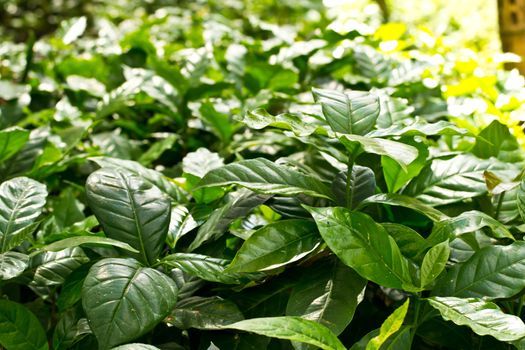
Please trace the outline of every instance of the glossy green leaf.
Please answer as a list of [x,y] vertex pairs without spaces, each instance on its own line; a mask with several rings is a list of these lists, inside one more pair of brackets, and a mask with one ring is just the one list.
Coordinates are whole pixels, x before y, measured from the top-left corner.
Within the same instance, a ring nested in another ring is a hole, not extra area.
[[33,230],[35,221],[41,213],[42,209],[46,202],[47,191],[44,185],[34,180],[24,177],[18,177],[0,184],[0,253],[3,253],[21,244]]
[[385,228],[389,235],[393,237],[400,249],[403,255],[409,258],[415,258],[420,252],[425,250],[428,246],[427,240],[421,236],[418,232],[404,225],[395,223],[382,223],[381,225]]
[[189,174],[193,175],[199,178],[203,177],[210,171],[224,166],[223,160],[217,153],[211,152],[205,148],[198,148],[195,152],[191,152],[187,154],[184,158],[182,162],[183,172]]
[[312,89],[313,94],[316,101],[321,104],[323,113],[328,123],[334,131],[339,133],[363,135],[373,129],[379,114],[380,108],[378,97],[368,92],[352,91],[345,93],[334,90],[316,89]]
[[160,350],[159,348],[151,345],[145,344],[135,343],[131,343],[133,344],[127,344],[115,347],[110,350]]
[[425,204],[418,200],[405,195],[393,194],[379,194],[368,198],[360,204],[360,208],[364,207],[373,203],[381,204],[385,204],[395,206],[399,206],[411,209],[416,211],[426,216],[430,219],[435,222],[448,219],[448,216],[436,209],[430,206]]
[[315,177],[306,175],[293,169],[278,164],[263,158],[256,158],[232,163],[220,168],[210,171],[202,180],[196,188],[215,186],[223,186],[232,184],[236,184],[261,193],[268,194],[293,195],[300,194],[304,194],[317,197],[331,198],[333,195],[327,185],[323,182]]
[[29,131],[18,128],[11,128],[9,129],[0,130],[0,163],[11,157],[15,154],[22,149],[29,139]]
[[525,242],[519,241],[507,246],[487,246],[476,252],[470,259],[463,263],[457,264],[441,279],[433,291],[434,295],[446,296],[488,298],[494,299],[499,298],[509,298],[517,294],[525,288],[525,282],[522,277],[525,272]]
[[[227,260],[214,258],[205,255],[186,253],[176,253],[171,255],[166,256],[161,262],[174,268],[178,268],[184,272],[190,275],[196,276],[204,280],[228,284],[239,284],[250,280],[251,275],[224,271],[231,262]],[[259,275],[253,275],[254,278]]]
[[[487,159],[491,157],[497,157],[504,143],[513,138],[509,130],[508,126],[505,125],[496,120],[494,120],[485,128],[481,131],[477,138],[474,146],[471,151],[476,156],[483,159]],[[517,142],[515,146],[518,146]]]
[[168,244],[171,248],[174,248],[180,238],[197,227],[199,225],[195,220],[192,215],[184,205],[178,205],[171,208],[170,221],[166,240]]
[[209,330],[215,329],[219,329],[224,326],[243,320],[244,316],[233,302],[216,296],[212,297],[200,297],[194,296],[178,302],[174,310],[167,319],[169,323],[180,329],[186,329],[193,328]]
[[378,128],[388,128],[406,119],[411,118],[411,116],[414,111],[414,107],[409,105],[408,100],[405,99],[381,94],[379,97],[380,99],[380,112],[376,123]]
[[[448,236],[453,239],[465,233],[472,232],[486,227],[490,228],[493,237],[498,238],[505,238],[513,240],[515,239],[511,233],[503,224],[482,212],[476,211],[466,211],[455,217],[443,220],[437,223],[433,230],[432,235],[443,236]],[[440,233],[441,230],[444,233]]]
[[450,255],[450,249],[448,240],[434,246],[425,254],[421,267],[420,287],[424,288],[431,284],[441,273],[444,270]]
[[345,134],[339,136],[339,139],[342,143],[351,153],[355,153],[359,145],[365,152],[389,157],[400,165],[404,169],[418,157],[418,149],[410,145],[395,141],[379,138],[375,138],[364,136]]
[[146,166],[148,166],[159,158],[165,151],[170,150],[178,139],[178,135],[174,134],[167,134],[162,136],[159,140],[153,143],[147,151],[142,154],[138,160],[138,162]]
[[273,317],[249,319],[242,321],[223,327],[229,329],[233,329],[250,332],[270,337],[295,341],[310,344],[326,350],[345,350],[345,348],[336,336],[328,329],[319,323],[297,317],[288,316],[284,317]]
[[437,159],[433,160],[431,164],[423,169],[421,173],[412,181],[403,193],[410,196],[414,196],[425,203],[433,205],[444,205],[460,201],[481,195],[487,192],[487,188],[483,176],[483,171],[501,168],[502,164],[489,160],[483,160],[467,154],[463,154],[447,160]]
[[401,327],[403,323],[407,313],[410,299],[407,299],[404,303],[393,312],[383,323],[380,328],[379,334],[370,340],[366,347],[366,350],[379,350],[382,344],[384,344],[388,337],[389,337],[398,331]]
[[383,286],[415,291],[419,290],[418,283],[414,281],[411,273],[412,263],[402,255],[395,241],[382,226],[373,221],[368,215],[358,212],[352,212],[344,208],[338,207],[315,208],[307,207],[314,218],[322,237],[330,248],[344,263],[352,268],[365,278]]
[[163,248],[168,229],[170,217],[170,201],[160,190],[134,173],[116,169],[101,169],[91,174],[86,181],[86,193],[89,205],[104,229],[107,236],[127,243],[141,253],[132,255],[146,264],[153,264]]
[[522,220],[525,222],[525,177],[523,177],[521,181],[518,189],[516,195],[516,200],[517,208]]
[[363,298],[367,281],[360,276],[353,270],[349,268],[336,259],[331,259],[323,263],[317,262],[315,266],[308,269],[299,281],[293,288],[286,309],[286,314],[290,316],[297,316],[323,324],[335,334],[338,335],[349,325],[353,318],[355,310]]
[[83,286],[82,304],[87,316],[90,326],[98,341],[100,349],[108,349],[113,346],[133,340],[150,330],[167,316],[176,303],[178,290],[174,282],[169,277],[154,269],[141,266],[135,259],[128,259],[110,258],[101,260],[91,267]]
[[43,350],[48,349],[46,334],[40,322],[35,315],[22,305],[8,300],[0,300],[0,345],[9,350]]
[[435,123],[428,123],[417,117],[413,122],[407,125],[401,124],[396,124],[389,127],[371,131],[366,135],[370,137],[380,137],[403,136],[425,136],[448,135],[469,135],[470,133],[465,129],[459,128],[453,123],[441,120]]
[[296,135],[301,137],[310,135],[315,133],[323,135],[327,135],[329,131],[325,129],[324,125],[318,123],[314,118],[306,116],[302,114],[286,113],[279,114],[274,116],[263,109],[255,109],[257,110],[247,112],[242,121],[244,124],[253,129],[259,130],[268,127],[272,127],[291,131]]
[[458,325],[466,325],[479,335],[490,335],[501,341],[515,341],[525,336],[525,325],[519,317],[503,313],[496,304],[476,298],[438,297],[432,297],[427,299],[431,306],[438,310],[443,318],[453,322]]
[[305,256],[316,248],[320,243],[320,238],[317,232],[316,225],[311,221],[296,219],[292,219],[274,222],[265,226],[253,233],[244,243],[238,251],[227,271],[232,272],[252,272],[273,269],[298,260]]
[[427,147],[422,143],[406,141],[410,145],[418,149],[418,155],[416,159],[408,165],[405,169],[394,160],[391,158],[385,156],[381,157],[381,163],[386,184],[389,192],[396,192],[408,183],[408,181],[417,176],[426,164],[426,160],[429,154]]
[[53,350],[65,350],[69,349],[86,336],[92,333],[86,318],[79,315],[80,313],[75,309],[71,309],[64,313],[60,320],[58,322],[53,334]]
[[337,199],[339,205],[344,206],[348,206],[351,208],[355,208],[365,199],[375,194],[376,186],[375,176],[374,173],[370,168],[357,165],[352,166],[352,175],[350,181],[349,187],[347,187],[347,176],[348,171],[341,171],[335,178],[332,184],[332,189]]
[[80,247],[74,247],[55,252],[42,252],[30,258],[29,268],[35,269],[32,284],[39,286],[52,286],[61,285],[65,280],[73,271],[89,261],[89,259]]
[[255,193],[246,189],[241,189],[241,190],[229,193],[226,199],[226,203],[222,206],[213,211],[207,220],[199,229],[195,238],[187,250],[191,251],[194,250],[203,244],[209,241],[212,241],[220,237],[227,229],[232,222],[237,219],[245,216],[249,213],[256,207],[265,202],[271,197],[269,196]]
[[176,202],[186,202],[186,196],[182,190],[169,178],[154,170],[145,167],[136,162],[128,160],[108,157],[91,157],[93,158],[88,158],[103,168],[114,168],[126,170],[139,176],[157,187]]
[[18,276],[23,273],[28,266],[29,260],[29,256],[25,254],[13,251],[10,251],[0,254],[0,281],[4,280],[8,280]]
[[67,248],[71,248],[83,245],[94,245],[111,246],[120,248],[134,253],[139,253],[139,251],[135,249],[128,244],[117,240],[105,237],[96,236],[81,236],[66,238],[55,242],[45,246],[41,249],[45,251],[52,251],[56,252]]

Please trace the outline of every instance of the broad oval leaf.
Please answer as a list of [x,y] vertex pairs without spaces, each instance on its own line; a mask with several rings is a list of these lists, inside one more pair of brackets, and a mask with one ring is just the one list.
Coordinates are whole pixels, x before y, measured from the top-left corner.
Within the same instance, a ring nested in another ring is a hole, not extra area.
[[271,317],[250,319],[242,321],[224,327],[222,328],[233,329],[250,332],[270,337],[300,342],[313,345],[325,350],[346,350],[335,334],[334,334],[326,327],[316,322],[303,319],[299,317],[286,316],[284,317]]
[[362,301],[367,281],[337,259],[330,259],[324,263],[318,261],[315,266],[309,268],[301,279],[294,286],[287,305],[286,312],[287,316],[297,316],[323,324],[335,334],[339,335],[351,322],[358,304]]
[[134,339],[150,330],[170,313],[176,302],[178,291],[175,282],[165,275],[155,269],[144,267],[137,261],[133,259],[110,258],[101,260],[92,266],[84,282],[82,293],[82,303],[90,325],[99,343],[100,349],[107,349]]
[[515,341],[525,336],[525,325],[519,317],[503,313],[496,304],[476,298],[438,297],[432,297],[427,299],[431,306],[438,310],[443,318],[453,322],[458,325],[464,325],[470,327],[477,335],[489,335],[501,341]]
[[171,204],[168,198],[155,186],[133,173],[116,169],[101,169],[91,174],[88,178],[86,184],[86,193],[89,205],[104,229],[104,231],[108,237],[127,243],[141,253],[131,255],[146,264],[153,264],[159,255],[163,248],[169,225]]
[[24,177],[18,177],[0,184],[0,253],[3,253],[21,244],[33,230],[35,221],[41,213],[42,209],[46,202],[47,191],[44,185],[34,180]]
[[0,130],[0,163],[14,155],[20,150],[22,149],[29,139],[29,131],[16,127],[7,129]]
[[265,275],[257,274],[248,274],[229,272],[225,271],[230,262],[229,260],[214,258],[200,254],[182,253],[177,253],[166,256],[161,262],[173,268],[177,268],[190,275],[199,277],[204,280],[228,284],[241,284],[241,283],[256,279]]
[[89,259],[80,247],[76,247],[74,248],[69,248],[56,252],[42,252],[30,258],[29,268],[35,269],[33,279],[31,283],[38,286],[52,286],[61,285],[71,273],[85,263],[89,262]]
[[72,248],[77,247],[81,245],[94,245],[111,246],[120,248],[134,253],[139,253],[139,251],[132,247],[128,244],[111,238],[96,236],[93,235],[89,236],[81,236],[66,238],[52,243],[41,248],[44,251],[52,251],[56,252],[68,248]]
[[379,350],[388,338],[395,333],[400,329],[403,323],[407,313],[410,299],[407,299],[404,303],[393,312],[383,323],[380,328],[379,334],[370,340],[366,347],[366,350]]
[[365,152],[389,157],[400,165],[404,169],[418,157],[418,149],[415,147],[404,143],[380,138],[375,138],[363,136],[346,134],[342,134],[338,138],[351,154],[355,154],[359,148],[359,146],[362,147]]
[[525,274],[525,242],[519,241],[507,246],[488,246],[476,252],[470,259],[463,263],[455,265],[439,282],[433,291],[433,295],[462,297],[497,298],[508,298],[514,296],[525,288],[525,280],[523,277]]
[[201,181],[194,190],[204,187],[221,186],[236,184],[261,193],[270,194],[292,195],[303,194],[331,199],[333,195],[327,185],[323,182],[315,177],[309,176],[290,168],[275,163],[264,158],[256,158],[232,163],[220,168],[210,171]]
[[28,265],[29,261],[29,256],[25,254],[13,251],[10,251],[0,254],[0,281],[4,280],[8,280],[18,276],[24,272]]
[[380,129],[369,132],[366,136],[375,137],[407,136],[424,136],[447,135],[470,135],[469,131],[463,128],[459,128],[454,124],[450,122],[441,120],[435,123],[429,123],[417,117],[413,122],[407,125],[403,124],[394,124],[387,128]]
[[324,240],[333,252],[347,265],[354,269],[363,277],[383,286],[414,291],[420,290],[411,275],[412,263],[402,255],[394,239],[390,237],[384,228],[367,215],[359,212],[351,212],[345,208],[337,207],[316,208],[307,207],[312,215]]
[[341,171],[335,178],[332,184],[332,189],[335,195],[339,205],[351,208],[356,208],[361,202],[375,193],[376,185],[374,172],[369,168],[364,166],[354,165],[352,168],[352,173],[349,186],[347,186],[348,171]]
[[166,241],[171,248],[174,248],[180,238],[198,226],[198,224],[195,220],[192,215],[187,208],[183,205],[178,205],[171,208],[170,221]]
[[252,234],[244,243],[238,251],[227,271],[232,272],[253,272],[271,269],[296,261],[300,259],[315,249],[320,244],[320,238],[317,232],[316,225],[310,221],[298,219],[282,220],[266,225]]
[[483,160],[467,154],[463,154],[447,160],[437,159],[433,160],[431,164],[423,169],[421,173],[409,184],[403,193],[410,196],[414,196],[425,203],[437,206],[449,204],[481,195],[487,192],[487,187],[485,183],[483,175],[484,171],[501,168],[502,164],[491,160]]
[[193,251],[206,242],[214,240],[220,237],[227,229],[233,221],[246,215],[256,207],[265,202],[271,197],[269,196],[255,193],[246,189],[242,189],[228,194],[226,198],[226,203],[222,206],[214,210],[207,220],[199,229],[195,238],[188,248],[189,251]]
[[331,127],[333,131],[341,133],[363,135],[373,129],[380,112],[380,107],[379,98],[369,92],[351,91],[347,94],[334,90],[316,89],[312,89],[313,94],[316,101],[321,104],[323,113],[328,123]]
[[108,157],[92,157],[91,160],[103,168],[113,168],[126,170],[139,176],[157,187],[171,198],[174,202],[186,202],[187,200],[186,195],[178,185],[170,179],[157,171],[147,168],[136,162],[128,160]]
[[280,114],[275,116],[270,114],[265,109],[255,109],[257,110],[247,112],[242,121],[244,123],[250,128],[259,130],[269,126],[277,128],[291,131],[296,135],[301,137],[310,135],[314,133],[325,135],[329,133],[325,128],[325,125],[321,125],[313,118],[301,114],[287,113]]
[[445,214],[438,210],[428,205],[427,205],[416,199],[408,196],[396,194],[380,194],[369,197],[361,203],[359,207],[363,207],[370,204],[374,203],[405,207],[416,211],[426,216],[433,221],[437,222],[443,220],[450,218]]
[[47,350],[48,346],[46,334],[40,322],[35,315],[22,305],[8,300],[0,300],[0,345],[9,350]]
[[219,329],[224,326],[240,321],[244,319],[243,315],[235,304],[230,301],[217,296],[211,297],[201,297],[195,296],[179,301],[171,315],[167,317],[167,322],[180,329],[186,329],[193,328],[209,330],[215,329]]
[[420,286],[424,288],[431,284],[441,273],[445,268],[445,267],[450,255],[450,249],[448,240],[447,240],[432,247],[425,255],[422,262],[421,271]]

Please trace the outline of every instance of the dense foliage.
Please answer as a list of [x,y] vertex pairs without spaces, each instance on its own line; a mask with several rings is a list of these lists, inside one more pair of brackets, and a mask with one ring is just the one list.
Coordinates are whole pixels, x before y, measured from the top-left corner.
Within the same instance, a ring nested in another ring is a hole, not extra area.
[[523,109],[525,90],[522,76],[498,68],[508,55],[479,56],[473,48],[456,48],[424,27],[330,16],[319,3],[306,1],[231,1],[188,2],[178,7],[150,7],[151,13],[126,8],[100,16],[76,17],[63,21],[53,34],[21,44],[6,40],[0,46],[0,345],[6,349],[171,349],[297,349],[525,349],[524,297],[525,279],[525,203]]

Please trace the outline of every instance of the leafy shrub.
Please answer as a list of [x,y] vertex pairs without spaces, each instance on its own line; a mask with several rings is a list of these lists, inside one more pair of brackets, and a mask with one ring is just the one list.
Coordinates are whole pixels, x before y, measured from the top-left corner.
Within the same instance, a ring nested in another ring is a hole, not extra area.
[[[390,22],[369,33],[361,26],[338,28],[315,2],[273,4],[273,8],[233,1],[160,9],[150,15],[113,22],[100,17],[92,24],[83,17],[67,21],[54,35],[27,45],[2,43],[7,56],[0,63],[0,209],[0,344],[7,349],[411,349],[491,349],[524,348],[525,326],[523,322],[525,185],[522,179],[524,135],[521,126],[523,79],[514,72],[504,72],[471,50],[452,50],[426,30]],[[269,10],[297,19],[294,25],[262,21]]]

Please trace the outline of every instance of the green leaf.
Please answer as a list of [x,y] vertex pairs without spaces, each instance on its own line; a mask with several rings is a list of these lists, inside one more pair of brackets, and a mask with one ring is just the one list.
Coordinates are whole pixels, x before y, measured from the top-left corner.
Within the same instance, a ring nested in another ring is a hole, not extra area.
[[83,286],[82,301],[90,326],[98,341],[101,350],[107,349],[139,337],[150,330],[167,316],[176,303],[178,291],[176,285],[169,277],[154,269],[141,266],[135,259],[124,259],[110,258],[101,260],[91,267]]
[[388,234],[394,238],[400,249],[403,255],[411,259],[416,257],[421,252],[428,248],[428,244],[426,240],[416,231],[404,225],[395,223],[382,223],[381,225],[387,230]]
[[88,158],[103,168],[113,168],[126,170],[139,176],[157,187],[176,202],[187,202],[186,196],[183,192],[171,179],[152,169],[148,169],[136,162],[122,159],[107,157],[91,157],[93,158]]
[[76,247],[74,248],[69,248],[56,252],[43,252],[36,255],[31,258],[29,266],[32,269],[36,269],[31,284],[39,286],[52,286],[61,285],[71,273],[89,260],[81,248]]
[[374,137],[410,136],[425,136],[448,135],[470,135],[467,129],[459,128],[454,124],[447,121],[439,121],[435,123],[428,123],[422,119],[416,118],[413,122],[407,125],[401,124],[395,124],[387,128],[380,129],[371,131],[365,136]]
[[[225,271],[226,267],[230,264],[230,261],[222,259],[213,258],[205,255],[185,253],[177,253],[167,256],[161,260],[161,263],[165,264],[174,268],[178,268],[187,274],[195,276],[208,281],[217,282],[227,284],[239,284],[250,280],[250,275],[246,274],[229,272]],[[252,277],[261,277],[257,274]]]
[[428,149],[423,143],[413,142],[407,140],[406,143],[413,146],[418,150],[418,157],[405,168],[404,170],[396,161],[389,157],[383,156],[381,158],[381,163],[386,184],[389,192],[396,192],[405,185],[413,178],[418,175],[426,164],[426,160],[429,154]]
[[207,330],[218,329],[224,326],[243,320],[244,316],[233,302],[216,296],[212,297],[201,297],[195,296],[183,300],[177,303],[176,307],[172,313],[167,319],[169,323],[180,329],[185,329],[194,328]]
[[491,157],[497,157],[499,154],[503,144],[513,137],[510,132],[508,127],[496,120],[494,120],[485,128],[481,131],[477,138],[474,146],[471,151],[476,156],[483,159],[487,159]]
[[448,237],[451,239],[457,238],[463,234],[476,231],[486,227],[491,228],[492,236],[496,238],[505,238],[514,240],[512,233],[502,224],[493,218],[482,212],[476,211],[472,211],[467,211],[462,213],[456,217],[443,220],[437,223],[436,224],[433,229],[432,236],[444,237]]
[[386,95],[380,95],[380,112],[376,123],[378,128],[387,128],[392,127],[393,124],[397,124],[401,121],[405,119],[411,118],[411,115],[414,111],[414,107],[409,105],[407,100],[403,98],[399,98]]
[[450,255],[450,249],[448,240],[432,247],[424,256],[421,268],[421,281],[420,286],[424,288],[430,285],[441,273],[445,268],[445,267]]
[[380,204],[384,204],[403,207],[411,209],[416,211],[426,216],[433,221],[437,222],[439,221],[448,219],[449,217],[440,211],[429,206],[414,198],[408,196],[396,194],[379,194],[374,196],[369,197],[360,204],[359,208],[375,203]]
[[436,205],[445,205],[460,201],[481,195],[487,192],[487,188],[483,176],[483,171],[501,168],[502,164],[491,160],[483,160],[467,154],[462,154],[448,160],[434,159],[431,164],[423,169],[421,173],[411,182],[403,193],[410,196],[414,196],[426,204]]
[[345,350],[345,348],[336,336],[328,329],[319,323],[297,317],[288,316],[284,317],[271,317],[250,319],[242,321],[224,327],[222,328],[233,329],[250,332],[270,337],[300,342],[313,345],[325,350]]
[[128,244],[114,239],[91,235],[93,236],[81,236],[66,238],[55,242],[40,248],[44,251],[59,251],[67,248],[71,248],[86,244],[87,245],[94,245],[111,246],[120,248],[134,253],[139,253],[139,251],[135,249]]
[[403,323],[407,313],[410,299],[407,299],[403,304],[403,305],[396,309],[383,323],[380,328],[379,334],[370,340],[366,347],[366,350],[379,350],[382,344],[392,335],[398,331],[401,327]]
[[388,235],[387,231],[367,215],[359,212],[352,212],[344,208],[338,207],[317,208],[307,207],[307,209],[313,216],[323,239],[334,253],[346,264],[358,272],[361,276],[385,287],[403,289],[410,291],[418,291],[417,283],[413,281],[411,274],[412,263],[402,255],[394,239]]
[[29,139],[29,131],[16,127],[7,129],[0,130],[0,163],[8,159],[14,155],[23,148]]
[[363,136],[344,134],[339,136],[339,139],[351,154],[354,154],[360,145],[363,148],[365,152],[389,157],[400,165],[404,169],[418,157],[418,150],[416,147],[399,142],[378,138],[374,138]]
[[146,344],[134,343],[130,344],[127,344],[112,348],[111,350],[160,350],[160,349],[154,346]]
[[174,248],[180,238],[197,227],[199,225],[195,220],[192,215],[184,205],[178,205],[171,208],[170,222],[167,235],[167,242],[170,247]]
[[325,129],[323,125],[319,124],[317,120],[311,117],[308,117],[302,114],[288,113],[283,113],[275,116],[270,114],[265,109],[255,109],[257,110],[247,112],[242,121],[244,124],[253,129],[259,130],[270,126],[271,127],[292,131],[297,136],[301,137],[308,136],[314,133],[324,135],[328,135],[328,130]]
[[295,284],[287,304],[286,315],[291,316],[297,316],[323,324],[335,334],[339,335],[351,322],[358,304],[362,301],[367,281],[360,276],[353,270],[343,264],[337,259],[331,259],[326,262],[318,262],[307,270],[297,284]]
[[269,224],[254,232],[244,243],[238,251],[230,266],[227,269],[228,272],[252,272],[273,269],[298,260],[314,250],[321,242],[314,223],[310,221],[298,219],[291,219],[289,220],[284,220]]
[[457,264],[447,272],[434,288],[433,294],[443,296],[468,297],[489,298],[493,299],[500,298],[509,298],[517,294],[525,288],[525,280],[522,278],[525,273],[525,242],[519,241],[507,246],[487,246],[476,252],[470,259],[463,263]]
[[516,195],[516,201],[519,214],[523,222],[525,222],[525,177],[523,177],[521,181],[518,189]]
[[23,273],[28,266],[29,261],[29,257],[28,255],[13,251],[10,251],[0,254],[0,281],[4,280],[8,280],[16,277]]
[[362,201],[371,196],[374,195],[376,188],[375,174],[370,168],[357,165],[352,166],[352,175],[350,181],[350,185],[347,192],[347,175],[348,171],[341,171],[335,178],[332,184],[332,189],[337,199],[339,205],[344,206],[348,206],[355,209]]
[[202,103],[198,111],[199,117],[207,123],[211,128],[213,132],[223,143],[228,144],[230,141],[235,130],[235,127],[231,120],[229,115],[219,112],[211,102]]
[[182,162],[182,167],[184,173],[193,175],[199,178],[203,177],[210,171],[224,166],[223,160],[217,153],[211,152],[207,149],[202,147],[193,152],[188,153],[184,158]]
[[432,297],[427,299],[431,306],[439,311],[443,319],[451,321],[458,325],[464,325],[470,327],[477,335],[490,335],[501,341],[515,341],[525,336],[525,325],[519,317],[503,313],[496,304],[476,298],[439,297]]
[[34,224],[36,219],[40,216],[42,209],[46,202],[47,191],[44,185],[34,180],[24,177],[18,177],[0,184],[0,253],[3,253],[21,244],[35,228]]
[[75,309],[71,309],[65,312],[56,325],[53,335],[53,350],[66,350],[72,347],[86,336],[92,333],[86,318],[79,316],[80,312]]
[[211,171],[206,175],[194,190],[198,188],[216,186],[222,186],[236,184],[261,193],[268,194],[292,195],[303,194],[330,199],[333,195],[327,185],[320,180],[284,166],[278,165],[273,162],[263,158],[256,158],[256,159],[240,161]]
[[41,324],[34,314],[30,312],[27,308],[20,304],[6,300],[0,300],[0,344],[8,350],[44,350],[48,349],[47,338],[44,330]]
[[174,134],[169,134],[165,135],[162,135],[162,138],[151,145],[150,148],[139,157],[138,162],[146,166],[148,166],[155,161],[166,151],[172,148],[175,143],[178,139],[178,135]]
[[83,265],[76,269],[70,274],[66,278],[61,288],[61,291],[56,301],[56,306],[57,304],[59,310],[63,311],[74,306],[78,302],[81,300],[82,294],[82,286],[92,264],[88,263]]
[[86,193],[89,205],[104,229],[107,237],[126,242],[141,254],[130,254],[146,264],[153,264],[163,249],[168,229],[170,217],[170,201],[160,190],[134,173],[116,169],[101,169],[91,174],[86,181]]
[[328,123],[334,131],[339,133],[363,135],[373,129],[380,112],[379,98],[369,92],[351,91],[346,94],[335,90],[316,89],[312,89],[315,101],[321,104],[323,113]]
[[206,242],[218,239],[227,230],[231,223],[237,219],[245,216],[255,208],[268,200],[271,197],[267,195],[261,195],[245,189],[242,189],[228,194],[226,198],[227,202],[222,206],[214,210],[207,220],[199,229],[195,238],[188,248],[189,251],[193,251]]

